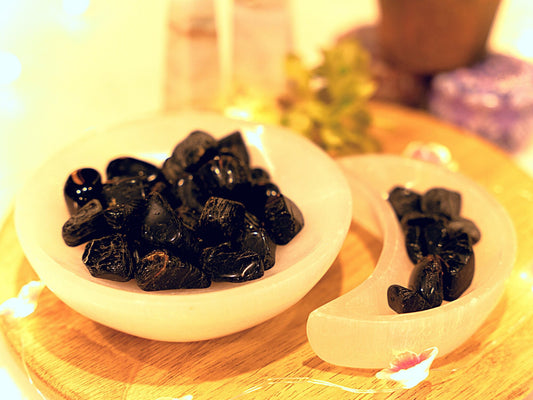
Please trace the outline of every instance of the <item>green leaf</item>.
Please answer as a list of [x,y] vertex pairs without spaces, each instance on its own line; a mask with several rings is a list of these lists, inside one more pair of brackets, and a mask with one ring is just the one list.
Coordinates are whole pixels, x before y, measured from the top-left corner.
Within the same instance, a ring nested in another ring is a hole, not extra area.
[[293,54],[289,55],[286,60],[287,91],[280,99],[281,111],[280,122],[285,125],[305,135],[331,153],[338,154],[349,152],[369,152],[378,150],[378,142],[368,134],[371,118],[368,108],[368,101],[376,89],[370,73],[370,57],[366,50],[355,40],[344,40],[322,51],[323,58],[321,63],[313,68],[307,68],[299,57]]

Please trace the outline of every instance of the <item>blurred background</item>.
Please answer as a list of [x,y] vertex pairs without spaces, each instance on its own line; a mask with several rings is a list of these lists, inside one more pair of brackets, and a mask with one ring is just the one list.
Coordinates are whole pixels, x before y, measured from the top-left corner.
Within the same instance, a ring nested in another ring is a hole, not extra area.
[[[168,104],[168,92],[169,38],[176,24],[185,24],[184,19],[203,7],[201,1],[173,0],[143,1],[133,6],[125,0],[0,0],[0,215],[4,215],[11,203],[13,194],[30,172],[57,150],[91,129],[110,125],[165,108]],[[281,2],[288,8],[291,27],[290,39],[292,49],[308,66],[319,62],[322,49],[332,45],[338,37],[358,27],[375,24],[379,17],[377,0],[341,0],[315,1],[293,0],[289,2],[269,1],[277,8]],[[533,61],[533,4],[526,0],[502,0],[488,39],[489,48]],[[245,30],[261,12],[242,16],[240,26]],[[194,59],[189,52],[175,57],[188,57],[193,69]],[[218,13],[228,0],[216,0]],[[274,50],[283,39],[274,37],[272,46]],[[176,81],[188,78],[183,71]],[[274,15],[272,25],[280,22]],[[220,68],[236,68],[234,64]],[[234,43],[235,50],[240,44]]]
[[[315,66],[323,62],[323,49],[332,49],[341,38],[357,38],[368,53],[371,77],[379,79],[369,96],[432,112],[442,111],[439,117],[452,119],[452,110],[443,107],[443,96],[457,87],[453,84],[475,81],[476,95],[495,85],[490,70],[480,88],[477,74],[445,75],[436,91],[437,99],[432,109],[428,99],[428,84],[440,71],[402,64],[402,60],[391,61],[376,44],[381,3],[384,7],[388,1],[366,0],[290,0],[236,1],[222,0],[164,0],[134,2],[123,0],[0,0],[0,211],[1,223],[11,209],[16,191],[38,166],[58,150],[90,131],[167,109],[207,106],[242,118],[243,107],[236,85],[239,77],[251,82],[258,78],[256,63],[263,69],[258,77],[270,89],[284,79],[281,63],[289,50],[298,56],[298,68]],[[526,63],[518,67],[496,60],[494,69],[514,75],[505,88],[505,97],[509,92],[509,85],[530,88],[533,84],[529,68],[533,59],[533,2],[526,0],[504,0],[497,2],[494,16],[485,45],[489,51],[514,57]],[[533,174],[533,152],[528,141],[522,141],[511,149],[502,145],[519,164]],[[506,113],[507,120],[524,119],[531,123],[533,90],[521,95],[513,113]],[[477,16],[467,15],[464,33],[456,26],[448,28],[458,41],[469,36],[467,31],[479,20]],[[220,103],[207,104],[214,87],[227,106],[220,108]],[[415,26],[415,22],[393,10],[389,17],[400,17],[401,26]],[[0,367],[0,386],[7,384],[8,374]],[[392,31],[392,40],[402,38],[397,31]],[[446,66],[447,73],[463,65]],[[476,102],[472,112],[478,112],[481,106]],[[392,29],[394,23],[392,18],[386,28]],[[483,108],[488,96],[482,96]],[[281,61],[265,66],[271,60]],[[393,89],[386,85],[394,81]],[[422,60],[415,56],[408,60]]]

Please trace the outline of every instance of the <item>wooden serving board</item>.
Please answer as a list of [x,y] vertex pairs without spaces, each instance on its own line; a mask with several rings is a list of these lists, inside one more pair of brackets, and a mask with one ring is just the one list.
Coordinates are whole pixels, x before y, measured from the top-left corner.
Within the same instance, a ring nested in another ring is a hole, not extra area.
[[[46,289],[42,292],[36,312],[23,319],[0,318],[0,327],[13,354],[38,389],[49,399],[124,399],[145,400],[190,398],[197,399],[405,399],[521,399],[533,390],[533,181],[501,151],[472,135],[438,121],[423,113],[384,104],[373,104],[373,133],[382,141],[384,153],[401,153],[411,141],[439,142],[449,148],[460,172],[472,178],[490,191],[508,211],[514,223],[518,239],[518,253],[515,267],[502,300],[482,326],[467,342],[451,354],[434,362],[428,378],[413,389],[407,390],[375,378],[376,371],[338,367],[324,362],[313,353],[306,339],[306,319],[311,311],[355,287],[371,273],[381,250],[381,241],[353,223],[340,254],[327,274],[301,301],[279,316],[248,330],[219,339],[194,343],[162,343],[133,337],[92,322],[66,306]],[[19,245],[11,215],[0,232],[0,302],[15,296],[24,284],[36,278]]]

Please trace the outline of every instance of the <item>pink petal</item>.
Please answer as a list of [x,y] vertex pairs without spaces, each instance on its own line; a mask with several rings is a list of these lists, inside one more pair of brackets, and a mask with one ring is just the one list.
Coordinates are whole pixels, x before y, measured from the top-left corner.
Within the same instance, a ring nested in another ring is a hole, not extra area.
[[402,370],[408,369],[420,363],[420,357],[416,353],[407,351],[402,353],[398,354],[393,362],[394,369],[398,370]]
[[404,388],[412,388],[427,378],[431,364],[436,357],[438,350],[436,347],[432,347],[423,351],[420,355],[409,351],[407,351],[397,355],[391,364],[391,368],[387,368],[380,371],[375,375],[379,379],[392,380],[401,383]]

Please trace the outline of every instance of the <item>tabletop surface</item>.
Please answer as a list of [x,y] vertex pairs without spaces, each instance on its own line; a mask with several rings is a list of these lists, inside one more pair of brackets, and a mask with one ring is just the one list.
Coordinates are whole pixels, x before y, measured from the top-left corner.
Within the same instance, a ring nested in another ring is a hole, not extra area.
[[[423,113],[376,102],[371,108],[373,117],[372,133],[381,141],[383,152],[401,154],[411,141],[431,141],[447,146],[461,173],[473,179],[493,194],[509,213],[517,232],[518,248],[516,263],[501,301],[478,331],[464,344],[449,355],[434,361],[428,378],[413,389],[406,390],[375,378],[376,370],[353,369],[330,365],[316,356],[308,344],[305,329],[307,317],[312,310],[357,286],[371,273],[381,250],[381,241],[353,222],[340,254],[324,277],[302,300],[282,314],[251,329],[215,340],[192,343],[163,343],[130,336],[95,323],[70,309],[46,289],[41,294],[36,311],[24,319],[0,318],[0,328],[6,336],[10,350],[38,389],[49,399],[157,399],[170,398],[219,399],[248,398],[319,399],[344,398],[401,399],[422,398],[427,399],[486,398],[521,399],[533,390],[533,350],[531,346],[533,327],[533,223],[533,180],[500,150],[468,133],[441,122]],[[9,216],[0,233],[0,303],[16,295],[23,285],[37,278],[22,251],[15,233],[13,216]]]

